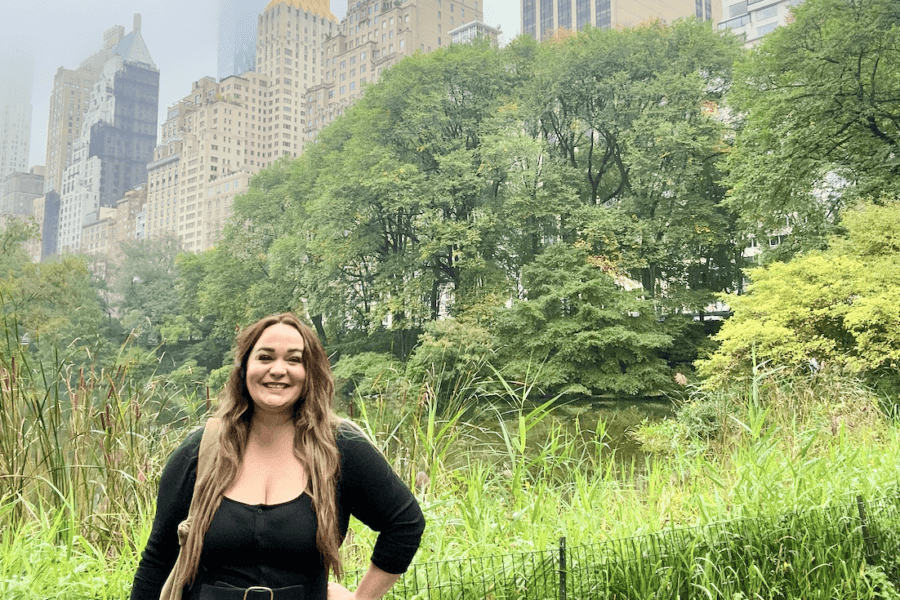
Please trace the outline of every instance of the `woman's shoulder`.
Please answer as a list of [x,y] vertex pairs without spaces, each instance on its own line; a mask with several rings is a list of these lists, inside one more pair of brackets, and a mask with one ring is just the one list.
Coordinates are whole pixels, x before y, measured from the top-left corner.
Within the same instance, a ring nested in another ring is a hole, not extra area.
[[187,469],[195,466],[198,459],[200,443],[203,435],[204,427],[200,426],[190,431],[187,435],[169,456],[167,463],[170,468],[183,468]]
[[377,455],[379,452],[375,444],[366,432],[358,425],[347,419],[343,419],[335,424],[335,441],[343,463],[349,460],[369,458],[373,453]]
[[360,426],[348,419],[339,419],[335,425],[335,438],[339,443],[342,441],[365,441],[370,442],[370,439]]

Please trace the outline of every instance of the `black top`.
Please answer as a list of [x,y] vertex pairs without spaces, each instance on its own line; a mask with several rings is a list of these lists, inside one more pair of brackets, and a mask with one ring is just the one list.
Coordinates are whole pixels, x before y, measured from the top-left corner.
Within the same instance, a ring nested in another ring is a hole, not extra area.
[[[221,582],[242,587],[261,585],[275,588],[301,584],[305,586],[307,600],[326,599],[327,577],[322,558],[315,545],[317,523],[309,495],[304,492],[292,501],[274,505],[248,505],[224,497],[204,540],[199,572],[193,588],[185,593],[186,600],[194,596],[203,583]],[[341,468],[337,489],[339,526],[342,539],[346,534],[351,514],[379,533],[371,558],[374,565],[389,573],[402,573],[407,569],[419,545],[425,522],[416,499],[379,452],[359,433],[350,426],[341,426],[336,434]],[[158,600],[162,586],[178,555],[177,526],[187,515],[192,498],[202,429],[190,435],[171,455],[161,477],[155,521],[135,577],[130,600]]]

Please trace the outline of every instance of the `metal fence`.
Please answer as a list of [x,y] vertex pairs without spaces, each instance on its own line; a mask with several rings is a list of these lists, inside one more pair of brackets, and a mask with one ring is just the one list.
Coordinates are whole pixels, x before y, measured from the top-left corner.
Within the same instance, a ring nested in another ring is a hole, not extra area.
[[[440,600],[461,599],[516,600],[665,599],[709,597],[718,598],[741,597],[742,590],[752,589],[764,597],[794,597],[818,585],[828,586],[841,577],[833,570],[843,568],[858,574],[863,565],[877,566],[894,585],[900,585],[900,495],[865,502],[861,497],[851,504],[754,518],[743,518],[692,528],[669,529],[657,533],[568,548],[563,537],[558,547],[551,550],[414,564],[389,593],[387,598]],[[348,583],[355,584],[362,572],[348,573]]]

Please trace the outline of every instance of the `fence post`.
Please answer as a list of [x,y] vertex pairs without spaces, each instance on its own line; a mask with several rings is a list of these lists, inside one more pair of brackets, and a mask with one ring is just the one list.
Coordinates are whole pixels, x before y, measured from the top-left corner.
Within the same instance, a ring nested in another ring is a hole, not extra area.
[[877,551],[876,542],[871,536],[869,529],[865,504],[862,495],[857,495],[857,505],[860,519],[865,551],[866,560],[872,559]]
[[559,541],[559,589],[558,600],[566,600],[566,576],[567,572],[566,559],[566,537],[561,537]]

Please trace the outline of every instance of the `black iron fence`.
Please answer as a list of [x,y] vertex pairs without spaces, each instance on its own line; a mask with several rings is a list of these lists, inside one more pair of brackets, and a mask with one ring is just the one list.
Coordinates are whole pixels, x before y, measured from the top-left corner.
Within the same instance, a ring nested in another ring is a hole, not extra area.
[[[514,600],[538,600],[738,598],[756,597],[777,598],[807,597],[810,590],[828,590],[865,577],[868,586],[877,586],[881,580],[900,586],[900,495],[865,502],[861,497],[849,504],[762,517],[737,519],[694,528],[675,528],[652,534],[568,548],[563,537],[558,547],[550,550],[414,564],[390,592],[387,598],[440,600],[461,599]],[[855,597],[853,590],[834,590],[835,597]],[[348,574],[349,584],[355,584],[362,572]]]

